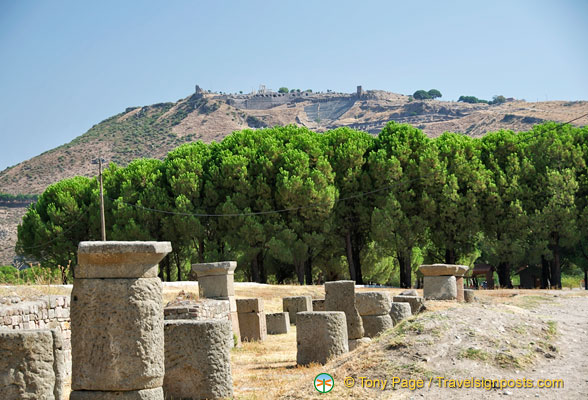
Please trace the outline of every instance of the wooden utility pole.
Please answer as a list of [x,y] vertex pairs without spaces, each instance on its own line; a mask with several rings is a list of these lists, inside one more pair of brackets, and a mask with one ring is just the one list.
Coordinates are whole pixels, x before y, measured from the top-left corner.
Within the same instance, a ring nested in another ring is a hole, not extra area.
[[102,169],[102,161],[101,156],[98,161],[99,167],[99,175],[100,197],[100,203],[101,225],[101,233],[102,241],[106,241],[105,221],[104,204],[103,190]]

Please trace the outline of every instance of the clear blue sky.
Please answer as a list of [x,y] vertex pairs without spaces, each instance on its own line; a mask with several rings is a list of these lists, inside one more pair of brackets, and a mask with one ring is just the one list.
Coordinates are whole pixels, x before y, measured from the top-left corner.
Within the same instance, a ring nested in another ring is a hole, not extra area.
[[342,1],[129,1],[34,1],[0,0],[0,170],[71,140],[102,120],[128,107],[177,100],[191,94],[196,83],[206,89],[228,92],[249,91],[261,84],[274,89],[281,87],[352,92],[359,83],[366,89],[380,89],[407,94],[419,89],[439,88],[445,100],[456,100],[462,93],[488,99],[497,94],[534,101],[547,99],[588,100],[588,0],[521,1]]

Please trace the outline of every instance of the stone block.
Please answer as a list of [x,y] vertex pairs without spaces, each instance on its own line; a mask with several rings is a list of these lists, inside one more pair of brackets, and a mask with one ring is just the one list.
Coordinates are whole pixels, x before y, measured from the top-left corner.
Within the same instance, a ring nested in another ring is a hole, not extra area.
[[162,284],[159,278],[114,279],[76,279],[71,293],[72,367],[72,390],[121,391],[154,388],[162,385],[164,372],[163,347],[163,317]]
[[457,296],[456,280],[455,276],[425,276],[423,282],[424,299],[443,300],[455,300]]
[[213,320],[202,321],[184,320],[165,321],[165,377],[163,387],[166,399],[216,399],[233,397],[233,389],[229,345],[233,340],[229,321]]
[[274,313],[266,314],[266,318],[267,334],[288,334],[290,327],[289,315],[286,311],[281,313]]
[[253,313],[238,313],[240,337],[242,341],[262,341],[266,339],[267,335],[266,319],[264,313]]
[[459,302],[464,302],[464,280],[463,276],[457,276],[455,277],[456,281],[456,300]]
[[199,296],[202,298],[227,298],[235,295],[234,286],[234,275],[219,275],[203,276],[198,278]]
[[388,329],[393,328],[393,323],[392,319],[388,313],[384,315],[366,315],[361,317],[364,329],[364,335],[367,337],[372,338],[378,335]]
[[393,296],[393,302],[400,303],[404,302],[410,304],[411,310],[412,315],[414,315],[425,309],[425,305],[424,298],[419,296]]
[[411,316],[412,314],[411,310],[411,306],[409,303],[399,302],[392,302],[391,305],[390,316],[394,325],[398,324],[401,321]]
[[192,264],[192,270],[196,275],[198,280],[200,297],[215,298],[226,298],[235,295],[234,288],[234,271],[237,266],[236,261],[226,261],[223,262]]
[[248,299],[236,299],[237,311],[239,313],[251,313],[249,312],[258,313],[264,311],[263,303],[263,299],[259,298],[250,298]]
[[133,242],[105,241],[79,242],[78,251],[78,264],[75,268],[75,278],[157,278],[158,264],[164,256],[172,250],[170,242],[143,242],[139,241]]
[[432,264],[430,265],[420,265],[419,269],[423,276],[462,276],[468,271],[469,267],[464,265],[446,264]]
[[387,315],[390,311],[391,300],[387,292],[358,292],[356,295],[356,308],[360,315],[364,316]]
[[48,330],[0,330],[0,400],[35,400],[39,399],[56,400],[61,400],[63,393],[63,385],[65,370],[65,358],[62,350],[63,346],[59,333]]
[[323,299],[313,299],[312,302],[312,311],[326,311],[325,308],[325,300]]
[[299,312],[297,316],[297,364],[302,365],[313,363],[325,364],[330,359],[344,353],[348,352],[348,339],[345,313],[341,312]]
[[364,345],[371,343],[371,338],[365,337],[362,338],[349,340],[348,343],[349,351],[352,351],[361,346]]
[[157,388],[128,391],[76,391],[72,392],[69,398],[71,400],[110,400],[114,399],[119,400],[164,400],[164,393],[162,387]]
[[470,303],[475,301],[475,291],[471,289],[464,289],[464,298],[465,302]]
[[398,295],[407,296],[418,296],[418,294],[416,290],[414,289],[408,289],[403,291]]
[[289,313],[290,323],[296,325],[296,313],[301,312],[313,311],[312,304],[312,300],[311,296],[295,296],[293,297],[287,297],[283,298],[283,311]]
[[356,308],[355,303],[355,281],[334,281],[334,282],[325,282],[325,307],[327,311],[341,311],[345,312],[348,331],[348,339],[357,339],[363,337],[363,327],[361,317]]

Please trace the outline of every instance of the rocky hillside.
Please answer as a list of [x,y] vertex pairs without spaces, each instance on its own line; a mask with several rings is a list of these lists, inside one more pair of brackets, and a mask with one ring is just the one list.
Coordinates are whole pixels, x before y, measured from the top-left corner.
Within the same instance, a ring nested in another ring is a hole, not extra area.
[[[163,158],[167,152],[183,143],[201,140],[205,142],[218,141],[235,130],[290,124],[305,126],[318,132],[342,126],[346,126],[376,134],[390,120],[413,124],[433,137],[447,131],[461,132],[473,136],[480,136],[487,132],[500,129],[525,130],[545,120],[566,121],[588,112],[588,102],[565,102],[561,101],[530,103],[523,101],[510,101],[499,105],[473,104],[432,100],[416,101],[407,96],[381,91],[369,91],[350,94],[337,93],[315,94],[305,92],[281,94],[273,92],[253,95],[223,95],[207,93],[198,88],[194,94],[175,103],[162,103],[140,107],[132,107],[95,125],[85,133],[68,143],[0,172],[0,192],[15,194],[39,194],[51,183],[76,175],[96,175],[96,167],[90,160],[100,157],[124,165],[136,158],[143,157]],[[574,122],[579,125],[588,124],[588,117]]]

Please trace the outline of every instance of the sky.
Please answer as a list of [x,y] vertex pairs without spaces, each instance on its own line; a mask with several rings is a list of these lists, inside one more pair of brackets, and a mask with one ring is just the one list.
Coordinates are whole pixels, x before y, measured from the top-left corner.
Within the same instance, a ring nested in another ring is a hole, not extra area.
[[281,87],[353,93],[357,85],[404,94],[435,88],[443,92],[442,100],[456,100],[462,94],[487,99],[499,94],[529,101],[560,100],[588,100],[588,0],[405,1],[290,0],[258,1],[160,1],[136,0],[114,1],[34,1],[0,0],[0,171],[67,142],[87,131],[90,127],[128,107],[178,100],[192,94],[195,85],[218,92],[249,92],[263,84],[275,90]]

